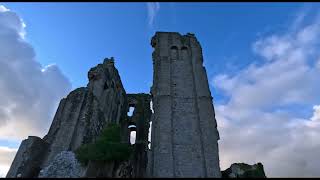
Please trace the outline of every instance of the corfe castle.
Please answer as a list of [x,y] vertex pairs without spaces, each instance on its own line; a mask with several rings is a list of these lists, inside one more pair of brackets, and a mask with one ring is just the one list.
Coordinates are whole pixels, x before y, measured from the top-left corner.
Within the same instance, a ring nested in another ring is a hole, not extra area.
[[[42,138],[34,136],[30,136],[22,142],[6,177],[265,177],[262,164],[249,165],[242,163],[234,164],[222,173],[219,165],[218,140],[220,139],[213,105],[206,72],[203,62],[201,46],[193,34],[182,35],[174,32],[157,32],[150,42],[154,50],[152,54],[153,64],[153,83],[150,94],[127,94],[123,86],[117,70],[114,65],[114,58],[106,59],[88,72],[89,83],[84,87],[75,89],[65,98],[61,100],[48,133]],[[135,144],[130,144],[130,137],[131,131],[136,131]],[[133,115],[126,115],[130,107],[134,107]],[[147,139],[151,128],[151,142]]]

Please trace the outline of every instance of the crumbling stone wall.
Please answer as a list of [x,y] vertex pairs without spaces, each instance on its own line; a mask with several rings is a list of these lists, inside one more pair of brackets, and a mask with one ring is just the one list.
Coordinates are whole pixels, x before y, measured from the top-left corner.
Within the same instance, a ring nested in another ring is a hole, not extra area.
[[65,100],[62,100],[62,108],[59,108],[55,117],[51,127],[48,134],[44,139],[50,143],[50,149],[45,162],[43,163],[43,167],[47,166],[48,162],[52,160],[59,152],[68,150],[75,151],[80,145],[94,141],[97,136],[98,136],[105,125],[111,122],[119,123],[125,111],[125,102],[126,94],[121,82],[118,72],[114,66],[114,62],[113,59],[106,59],[103,64],[100,64],[93,68],[92,67],[88,73],[89,82],[87,87],[79,88],[70,93]]
[[10,168],[7,174],[7,178],[10,177],[23,177],[21,178],[28,177],[36,177],[40,170],[41,163],[43,160],[45,154],[48,149],[49,144],[44,141],[40,138],[35,136],[29,136],[27,139],[23,140],[18,150]]
[[128,103],[129,107],[134,106],[135,108],[132,116],[127,119],[129,119],[129,123],[134,122],[136,125],[136,140],[134,146],[134,151],[132,160],[133,168],[133,177],[145,177],[146,175],[147,162],[148,145],[149,124],[151,115],[151,111],[150,106],[151,96],[148,94],[139,93],[141,94],[129,94],[127,95],[128,99]]
[[[130,142],[130,131],[127,126],[134,124],[137,127],[135,128],[136,134],[136,140],[134,145],[133,143],[133,151],[130,158],[126,160],[122,161],[115,160],[107,162],[95,161],[90,161],[87,167],[85,177],[98,177],[137,178],[146,177],[146,172],[147,162],[148,142],[149,124],[151,113],[150,106],[150,102],[151,98],[149,94],[127,94],[126,103],[127,101],[126,107],[127,109],[123,115],[126,116],[124,121],[120,122],[121,130],[123,134],[123,141],[129,144]],[[127,111],[128,113],[130,107],[135,107],[134,111],[131,117],[127,116]]]
[[[153,83],[150,94],[126,94],[118,72],[114,65],[113,58],[104,60],[104,62],[91,69],[88,73],[89,82],[86,87],[77,88],[66,97],[61,100],[48,133],[43,139],[36,137],[30,137],[22,142],[6,177],[15,177],[19,174],[23,177],[37,177],[40,170],[46,168],[62,151],[74,151],[84,144],[94,142],[108,122],[120,124],[122,141],[129,143],[130,132],[127,126],[133,122],[136,126],[136,141],[134,145],[134,151],[128,160],[108,162],[92,161],[78,173],[86,177],[215,177],[221,177],[218,152],[218,145],[219,135],[205,68],[204,69],[201,46],[193,34],[189,34],[182,36],[178,33],[157,32],[151,43],[155,50],[152,55],[154,68]],[[148,134],[150,121],[152,121],[152,131],[151,150],[148,149]],[[131,117],[126,116],[130,106],[136,107]],[[154,112],[151,112],[150,105],[152,99]],[[56,177],[52,173],[50,177]]]
[[259,163],[251,165],[243,163],[233,163],[230,167],[223,171],[222,172],[222,178],[267,178],[265,174],[263,165],[259,161]]
[[38,176],[40,178],[77,178],[82,177],[83,168],[80,163],[76,158],[75,155],[72,151],[63,151],[58,154],[55,157],[49,164],[47,167],[41,170]]
[[[29,144],[35,144],[34,140],[35,138],[23,142],[20,146],[18,152],[28,152],[27,157],[40,156],[41,160],[34,160],[26,161],[21,158],[20,159],[21,153],[17,153],[15,160],[11,166],[7,177],[16,177],[19,171],[15,170],[26,166],[30,166],[30,163],[37,163],[41,169],[45,168],[54,158],[57,154],[63,151],[74,151],[83,144],[93,142],[99,135],[102,129],[110,122],[117,123],[125,123],[126,117],[127,108],[126,93],[124,89],[118,72],[114,65],[114,61],[112,57],[111,59],[105,59],[103,64],[99,64],[88,72],[88,76],[89,82],[87,87],[78,88],[71,92],[67,97],[62,99],[60,103],[48,133],[43,139],[36,137],[37,141],[35,142],[41,142],[40,147],[45,144],[47,148],[39,152],[32,149]],[[39,174],[25,173],[27,177],[35,177]]]

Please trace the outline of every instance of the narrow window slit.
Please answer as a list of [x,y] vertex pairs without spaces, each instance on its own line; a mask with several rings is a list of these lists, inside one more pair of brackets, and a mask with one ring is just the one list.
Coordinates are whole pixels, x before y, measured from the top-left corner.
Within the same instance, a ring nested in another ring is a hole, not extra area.
[[153,114],[154,112],[152,99],[150,102],[150,109]]
[[129,109],[129,113],[128,111],[127,116],[131,117],[133,114],[135,108],[134,107],[130,107]]
[[148,138],[148,149],[151,149],[151,135],[152,125],[152,121],[150,121],[149,123],[150,127],[149,125]]

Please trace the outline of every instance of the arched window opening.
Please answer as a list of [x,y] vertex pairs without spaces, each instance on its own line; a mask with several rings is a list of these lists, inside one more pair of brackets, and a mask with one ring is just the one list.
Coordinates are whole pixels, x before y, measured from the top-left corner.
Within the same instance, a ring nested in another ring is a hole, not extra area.
[[170,50],[170,55],[172,59],[178,59],[178,48],[176,46],[172,46]]
[[181,50],[181,56],[183,60],[187,59],[188,57],[188,48],[186,47],[182,47]]
[[133,114],[135,108],[136,107],[132,106],[130,107],[129,108],[129,113],[128,111],[127,116],[131,117]]
[[136,126],[137,125],[132,124],[127,127],[131,130],[134,130],[135,132]]
[[130,132],[129,136],[129,140],[131,145],[135,144],[136,140],[136,125],[134,123],[130,123],[128,127],[128,128]]
[[136,138],[136,131],[130,131],[130,143],[131,145],[135,144]]

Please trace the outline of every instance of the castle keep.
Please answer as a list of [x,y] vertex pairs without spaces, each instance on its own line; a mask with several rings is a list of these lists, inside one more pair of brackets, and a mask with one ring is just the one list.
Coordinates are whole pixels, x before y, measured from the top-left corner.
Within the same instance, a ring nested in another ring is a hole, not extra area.
[[[61,100],[47,135],[43,138],[30,136],[22,142],[6,177],[221,177],[218,148],[219,135],[206,72],[203,66],[203,59],[201,46],[194,35],[189,33],[183,36],[178,33],[168,32],[157,32],[150,43],[154,49],[152,56],[153,62],[153,83],[150,94],[127,94],[123,86],[113,59],[106,59],[88,72],[89,85],[74,90],[65,98]],[[102,130],[111,123],[115,123],[120,126],[121,142],[128,143],[133,149],[132,153],[128,159],[124,160],[102,161],[92,160],[87,164],[70,170],[73,174],[59,172],[55,164],[62,160],[65,164],[72,163],[65,159],[58,159],[63,152],[74,152],[82,145],[95,142],[101,134]],[[136,131],[136,137],[135,144],[130,145],[130,131]],[[148,139],[149,125],[152,121],[151,134],[151,145]],[[130,106],[135,108],[132,116],[127,116]],[[150,105],[152,100],[152,113]]]
[[151,92],[153,103],[154,114],[152,116],[152,152],[149,159],[150,165],[150,173],[152,177],[221,177],[220,173],[218,151],[218,142],[219,137],[212,101],[212,97],[209,88],[206,72],[203,66],[203,60],[201,47],[194,35],[190,34],[182,36],[178,33],[157,32],[152,39],[152,44],[154,51],[152,55],[154,71],[153,80],[153,84]]

